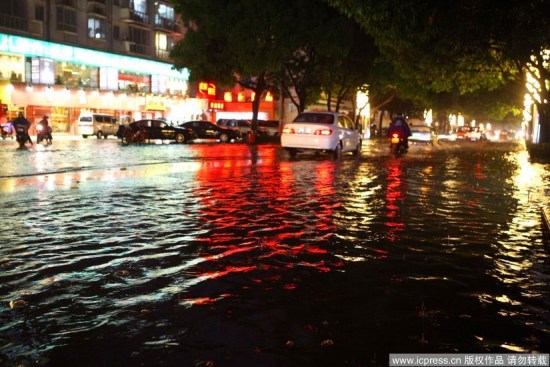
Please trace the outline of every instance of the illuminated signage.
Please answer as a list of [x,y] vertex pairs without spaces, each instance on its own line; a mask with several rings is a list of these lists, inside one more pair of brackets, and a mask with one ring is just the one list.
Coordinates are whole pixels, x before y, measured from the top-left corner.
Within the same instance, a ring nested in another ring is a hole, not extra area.
[[158,96],[146,96],[145,107],[146,111],[166,111],[166,106],[162,97]]
[[0,52],[5,52],[28,56],[55,60],[100,67],[105,67],[120,68],[123,66],[125,70],[144,73],[147,72],[185,80],[189,79],[189,70],[185,68],[181,72],[174,69],[172,64],[165,63],[144,59],[115,54],[48,42],[35,39],[0,33]]
[[225,102],[223,101],[213,101],[209,102],[209,108],[212,110],[224,110],[225,108]]
[[30,81],[33,83],[39,84],[38,83],[51,85],[55,84],[54,69],[54,61],[51,59],[39,57],[40,58],[32,58],[30,65],[30,74],[31,76]]
[[164,76],[157,75],[153,74],[151,77],[151,92],[153,93],[160,94],[164,94],[166,93],[168,89],[167,85],[168,83],[168,79]]
[[40,83],[43,84],[48,84],[52,85],[55,83],[54,72],[54,63],[52,59],[42,58],[40,58]]
[[207,97],[207,98],[211,98],[216,96],[216,88],[215,84],[211,83],[204,82],[200,82],[198,87],[199,91],[199,93]]
[[102,67],[100,70],[100,89],[105,90],[119,90],[118,81],[118,71],[116,68]]

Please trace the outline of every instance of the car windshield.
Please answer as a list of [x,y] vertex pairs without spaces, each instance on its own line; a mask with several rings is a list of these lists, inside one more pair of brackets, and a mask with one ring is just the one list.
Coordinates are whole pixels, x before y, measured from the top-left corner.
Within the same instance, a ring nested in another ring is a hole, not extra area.
[[329,114],[317,113],[302,113],[297,116],[294,121],[295,122],[312,123],[333,124],[334,120],[334,119],[333,115]]

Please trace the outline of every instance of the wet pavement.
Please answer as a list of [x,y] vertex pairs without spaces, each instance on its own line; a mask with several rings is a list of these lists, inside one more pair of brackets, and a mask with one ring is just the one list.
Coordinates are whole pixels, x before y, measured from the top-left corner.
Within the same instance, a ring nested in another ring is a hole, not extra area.
[[0,141],[0,221],[0,366],[388,366],[388,353],[547,352],[550,345],[550,288],[549,247],[543,243],[540,209],[550,205],[550,165],[532,164],[521,142],[443,143],[435,147],[412,147],[407,155],[397,158],[389,156],[385,142],[366,141],[361,158],[345,155],[338,162],[324,156],[302,155],[291,161],[278,145],[214,144],[123,146],[114,139],[100,140],[54,139],[54,144],[17,152],[13,141]]

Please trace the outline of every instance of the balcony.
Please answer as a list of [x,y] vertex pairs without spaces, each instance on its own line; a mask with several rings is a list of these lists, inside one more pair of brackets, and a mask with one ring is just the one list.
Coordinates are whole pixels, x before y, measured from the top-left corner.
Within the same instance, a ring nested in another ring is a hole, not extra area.
[[148,46],[146,45],[136,43],[132,41],[124,41],[124,49],[127,53],[131,54],[144,55],[149,55],[148,50]]
[[156,52],[156,58],[162,60],[166,61],[170,61],[170,51],[166,50],[157,49]]
[[120,20],[123,22],[127,23],[131,23],[141,25],[149,25],[149,16],[145,13],[139,12],[134,10],[130,8],[121,8],[120,11]]
[[155,18],[154,25],[155,29],[161,30],[178,33],[179,31],[177,24],[174,19],[169,19],[161,17],[157,15]]
[[107,14],[106,13],[105,6],[103,6],[95,4],[89,4],[88,9],[88,13],[89,15],[93,15],[105,18]]
[[29,22],[27,19],[19,17],[4,14],[0,14],[0,27],[14,29],[12,30],[16,30],[27,33],[29,30]]

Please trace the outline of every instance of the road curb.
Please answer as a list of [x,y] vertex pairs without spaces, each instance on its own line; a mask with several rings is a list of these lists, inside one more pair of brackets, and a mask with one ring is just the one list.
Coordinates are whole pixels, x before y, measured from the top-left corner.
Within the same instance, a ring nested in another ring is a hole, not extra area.
[[541,208],[542,226],[543,234],[543,238],[546,244],[550,246],[550,208]]

